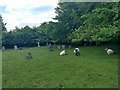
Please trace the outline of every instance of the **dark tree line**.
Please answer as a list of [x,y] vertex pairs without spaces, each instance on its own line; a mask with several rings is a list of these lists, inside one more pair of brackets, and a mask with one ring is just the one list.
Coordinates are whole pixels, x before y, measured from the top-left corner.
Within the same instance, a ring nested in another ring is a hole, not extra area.
[[120,15],[119,13],[120,9],[119,5],[120,3],[114,2],[109,2],[111,3],[105,2],[97,3],[93,2],[87,3],[89,2],[84,2],[80,3],[76,2],[66,2],[64,3],[59,3],[57,8],[56,6],[55,10],[56,14],[57,14],[55,18],[52,18],[58,21],[57,22],[53,22],[51,21],[42,23],[40,26],[31,28],[28,26],[21,28],[16,27],[13,31],[6,32],[6,30],[3,30],[3,36],[2,40],[3,45],[11,46],[15,44],[17,44],[21,46],[35,46],[37,43],[39,41],[41,45],[45,45],[46,42],[61,43],[72,43],[84,45],[98,45],[104,42],[117,41],[120,36]]

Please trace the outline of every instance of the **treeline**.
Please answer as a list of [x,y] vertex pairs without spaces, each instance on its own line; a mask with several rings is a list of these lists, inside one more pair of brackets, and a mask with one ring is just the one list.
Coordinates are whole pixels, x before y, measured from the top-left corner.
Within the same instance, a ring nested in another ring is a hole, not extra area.
[[28,26],[21,28],[16,27],[13,31],[5,32],[7,31],[3,30],[3,36],[2,40],[3,45],[8,46],[12,46],[13,44],[17,44],[21,46],[35,46],[37,43],[39,41],[41,45],[45,45],[47,43],[45,42],[62,43],[70,44],[87,45],[99,45],[106,42],[115,41],[117,42],[119,37],[120,37],[120,14],[119,16],[120,9],[119,5],[120,3],[116,2],[109,2],[111,3],[105,2],[98,3],[92,2],[84,2],[80,3],[76,2],[66,2],[62,3],[59,3],[57,8],[56,9],[55,7],[56,17],[52,19],[57,20],[57,22],[53,22],[51,21],[42,23],[40,26],[31,28]]

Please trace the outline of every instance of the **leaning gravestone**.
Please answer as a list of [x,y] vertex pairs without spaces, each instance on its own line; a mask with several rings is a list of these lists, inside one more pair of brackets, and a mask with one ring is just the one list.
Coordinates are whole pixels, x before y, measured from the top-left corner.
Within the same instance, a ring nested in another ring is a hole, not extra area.
[[14,48],[14,50],[17,50],[17,45],[15,45]]
[[26,58],[27,59],[32,59],[33,58],[31,53],[27,53]]

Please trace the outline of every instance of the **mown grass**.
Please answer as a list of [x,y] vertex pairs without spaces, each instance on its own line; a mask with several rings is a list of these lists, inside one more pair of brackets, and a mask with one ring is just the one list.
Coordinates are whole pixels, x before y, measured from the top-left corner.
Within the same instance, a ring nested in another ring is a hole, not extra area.
[[[3,51],[2,55],[3,55],[2,63],[3,67],[3,77],[2,84],[3,88],[57,88],[61,87],[68,88],[114,88],[118,87],[118,56],[117,54],[113,55],[107,55],[104,49],[107,46],[101,46],[95,47],[97,46],[94,46],[90,47],[80,47],[81,55],[76,57],[73,53],[73,48],[67,48],[68,54],[69,55],[63,56],[59,56],[59,50],[55,49],[51,52],[49,52],[47,47],[43,47],[37,48],[39,47],[30,48],[26,48],[22,50],[16,50],[18,51],[11,50],[7,50]],[[25,57],[27,52],[31,52],[33,55],[33,59],[29,60]],[[114,49],[116,49],[117,50],[118,49],[114,47]]]

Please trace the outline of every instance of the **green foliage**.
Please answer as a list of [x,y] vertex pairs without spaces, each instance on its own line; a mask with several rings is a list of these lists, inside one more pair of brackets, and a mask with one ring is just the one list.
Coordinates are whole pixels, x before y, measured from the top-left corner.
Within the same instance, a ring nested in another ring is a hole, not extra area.
[[[83,22],[78,29],[76,29],[72,32],[68,38],[70,40],[73,42],[78,42],[82,41],[82,40],[91,42],[92,41],[99,42],[97,41],[102,42],[110,41],[114,39],[115,40],[120,36],[120,32],[118,27],[119,23],[118,24],[119,19],[117,10],[118,8],[116,3],[110,3],[108,6],[108,3],[99,3],[99,5],[92,9],[90,13],[90,11],[85,13],[83,13],[83,15],[81,17],[82,22]],[[94,5],[95,7],[95,2]],[[102,6],[104,7],[101,7]]]
[[118,27],[114,26],[110,26],[112,25],[108,26],[104,26],[96,28],[89,28],[81,27],[73,32],[72,33],[68,38],[72,40],[72,42],[76,42],[79,41],[79,42],[83,40],[86,41],[100,41],[101,42],[110,41],[119,37],[120,36],[120,32]]
[[58,3],[58,5],[55,9],[56,14],[57,14],[55,18],[52,18],[58,22],[51,22],[53,21],[47,22],[43,22],[40,26],[31,28],[28,26],[21,28],[16,27],[15,30],[3,34],[3,43],[16,43],[35,42],[39,42],[37,41],[44,42],[79,42],[84,41],[93,42],[91,41],[98,42],[104,42],[113,40],[117,40],[118,37],[120,37],[120,25],[119,4],[114,2],[103,2],[99,3],[91,2],[83,2],[79,3],[75,2],[67,2],[69,3],[63,2],[65,3]]
[[113,26],[109,26],[107,27],[102,27],[100,28],[100,32],[97,33],[97,39],[101,41],[110,41],[115,38],[118,37],[119,30],[118,27]]
[[31,28],[28,26],[26,26],[20,29],[16,27],[16,29],[7,33],[3,34],[3,45],[9,44],[13,45],[14,44],[18,44],[33,43],[37,43],[38,41],[41,42],[46,42],[48,37],[47,36],[43,31],[38,28],[40,27],[35,27]]

